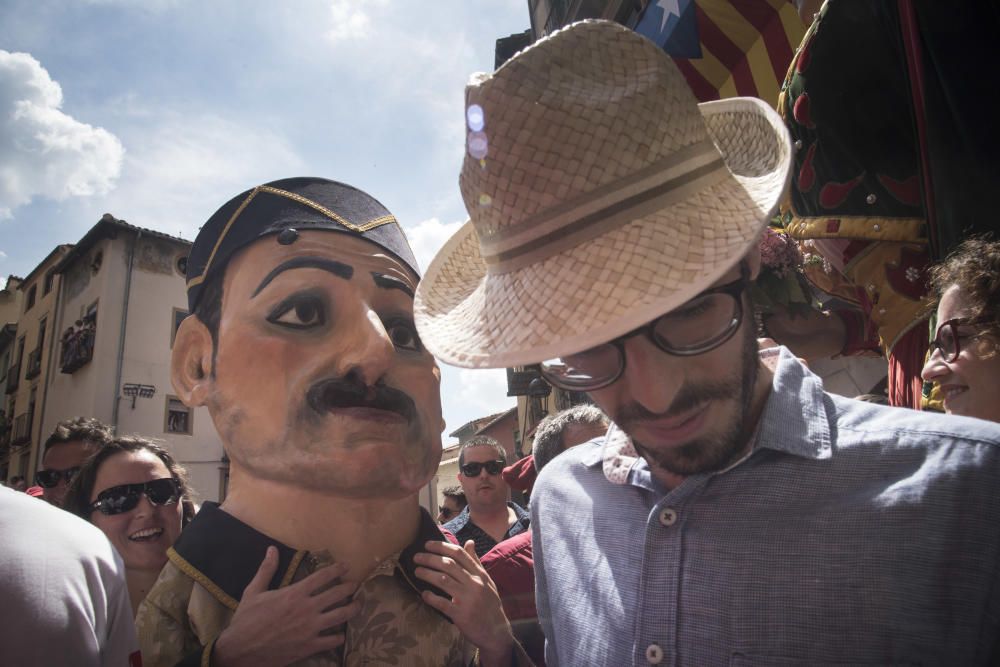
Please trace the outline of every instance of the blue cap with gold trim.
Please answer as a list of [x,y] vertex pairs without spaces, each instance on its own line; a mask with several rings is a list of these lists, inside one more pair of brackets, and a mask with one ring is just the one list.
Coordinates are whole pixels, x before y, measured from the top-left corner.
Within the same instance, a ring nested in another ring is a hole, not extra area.
[[234,197],[215,212],[201,229],[195,241],[187,262],[187,287],[189,310],[193,313],[198,304],[206,279],[224,268],[236,251],[265,236],[311,229],[319,229],[357,235],[374,243],[392,254],[408,266],[419,277],[420,271],[408,242],[398,221],[383,205],[365,192],[346,184],[316,177],[298,177],[274,181],[255,187]]

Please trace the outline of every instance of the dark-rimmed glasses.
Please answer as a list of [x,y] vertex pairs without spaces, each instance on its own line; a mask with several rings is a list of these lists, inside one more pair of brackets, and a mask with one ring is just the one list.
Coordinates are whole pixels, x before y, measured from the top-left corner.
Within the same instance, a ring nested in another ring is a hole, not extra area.
[[959,327],[976,325],[981,323],[979,319],[967,318],[952,318],[939,325],[934,339],[930,342],[930,354],[932,355],[939,350],[945,363],[952,363],[957,359],[961,351],[961,340],[979,338],[982,333],[960,333]]
[[624,343],[626,339],[638,335],[645,335],[661,350],[674,356],[693,356],[705,353],[721,345],[730,339],[740,326],[743,316],[742,295],[749,282],[749,268],[745,261],[740,263],[741,277],[734,281],[705,291],[680,306],[636,329],[608,342],[575,354],[545,361],[540,364],[542,376],[551,384],[562,389],[574,391],[590,391],[603,388],[617,381],[623,374],[626,362]]
[[64,479],[68,485],[81,468],[77,466],[63,470],[49,469],[38,470],[35,475],[35,480],[36,484],[44,488],[55,488],[59,483],[60,479]]
[[488,474],[492,476],[500,475],[504,467],[504,462],[500,460],[494,460],[485,462],[470,462],[461,466],[461,472],[467,477],[477,477],[484,468]]
[[439,518],[445,521],[450,520],[454,516],[460,513],[446,506],[442,505],[439,508]]
[[141,495],[145,495],[151,504],[156,506],[173,504],[179,500],[181,494],[180,483],[175,478],[162,478],[143,483],[121,485],[108,488],[100,493],[97,498],[90,506],[90,511],[100,511],[106,515],[114,515],[130,511],[137,506]]

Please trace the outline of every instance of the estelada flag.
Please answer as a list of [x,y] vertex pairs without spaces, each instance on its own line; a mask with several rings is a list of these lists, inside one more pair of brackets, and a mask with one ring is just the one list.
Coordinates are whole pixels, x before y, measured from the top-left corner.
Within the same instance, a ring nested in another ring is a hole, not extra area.
[[753,96],[761,98],[773,106],[777,104],[779,90],[793,55],[806,30],[800,19],[794,2],[787,0],[650,0],[633,29],[656,43],[673,57],[699,102],[737,96]]

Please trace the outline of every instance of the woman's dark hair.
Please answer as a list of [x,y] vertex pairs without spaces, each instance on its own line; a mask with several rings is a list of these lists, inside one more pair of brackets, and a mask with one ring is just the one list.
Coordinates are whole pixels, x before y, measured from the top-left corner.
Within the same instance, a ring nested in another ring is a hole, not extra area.
[[185,471],[167,450],[153,441],[137,436],[125,436],[112,439],[107,443],[83,464],[67,490],[63,508],[89,521],[92,513],[90,506],[97,475],[102,464],[111,457],[120,453],[147,451],[158,457],[164,464],[170,473],[178,482],[181,488],[182,526],[186,526],[193,518],[196,512],[192,496],[192,491],[188,484]]
[[956,284],[970,309],[970,318],[976,320],[983,332],[1000,339],[1000,241],[995,241],[988,234],[965,240],[943,261],[929,270],[929,283],[937,304],[944,292]]

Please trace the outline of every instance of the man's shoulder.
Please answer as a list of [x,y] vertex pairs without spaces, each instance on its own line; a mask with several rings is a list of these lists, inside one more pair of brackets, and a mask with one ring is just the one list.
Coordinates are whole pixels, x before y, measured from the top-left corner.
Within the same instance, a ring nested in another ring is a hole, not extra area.
[[585,479],[593,477],[595,472],[602,479],[601,466],[605,438],[602,436],[571,448],[561,453],[551,460],[540,472],[532,491],[532,498],[537,497],[540,493],[545,494],[555,486],[573,483],[580,483]]
[[532,561],[532,535],[530,531],[525,531],[499,543],[483,556],[481,561],[485,569],[489,572],[492,568],[511,560],[526,561],[529,565]]
[[906,446],[947,447],[985,447],[1000,453],[1000,423],[967,417],[873,404],[828,394],[835,410],[835,423],[840,435],[838,439],[840,445],[860,445],[890,440]]
[[467,505],[457,516],[441,526],[454,535],[456,535],[466,527],[470,519],[470,511]]
[[43,500],[6,488],[0,488],[0,530],[7,535],[17,535],[17,539],[5,540],[1,550],[9,564],[15,552],[23,550],[35,561],[42,563],[42,556],[58,552],[60,562],[84,564],[100,563],[103,571],[108,568],[120,572],[120,558],[102,531],[82,518],[51,505]]

